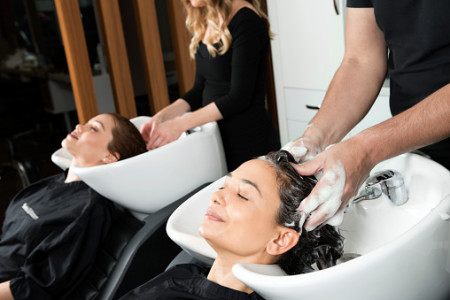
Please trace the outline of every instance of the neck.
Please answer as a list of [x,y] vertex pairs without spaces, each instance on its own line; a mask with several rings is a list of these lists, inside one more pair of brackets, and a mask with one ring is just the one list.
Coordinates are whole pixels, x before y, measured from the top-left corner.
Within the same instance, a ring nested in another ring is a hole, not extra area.
[[72,163],[70,167],[69,167],[65,181],[65,183],[67,183],[75,181],[80,181],[82,180],[71,171],[71,166],[73,165]]
[[232,270],[233,265],[237,263],[236,261],[232,260],[223,259],[218,256],[214,262],[208,275],[207,279],[225,287],[244,292],[249,294],[254,291],[240,281],[233,275]]

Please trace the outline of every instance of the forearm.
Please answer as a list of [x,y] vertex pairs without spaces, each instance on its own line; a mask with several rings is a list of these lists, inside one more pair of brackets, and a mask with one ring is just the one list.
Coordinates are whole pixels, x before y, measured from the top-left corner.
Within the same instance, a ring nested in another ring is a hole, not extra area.
[[223,118],[220,112],[215,103],[210,103],[204,107],[197,110],[189,114],[184,115],[179,118],[180,123],[183,131],[211,122],[220,120]]
[[169,120],[173,119],[184,114],[185,113],[190,111],[190,107],[188,103],[184,100],[180,98],[154,115],[153,117],[158,118],[163,122]]
[[414,106],[398,115],[388,120],[363,131],[352,138],[357,143],[364,146],[369,159],[373,165],[384,160],[394,156],[426,146],[444,139],[450,136],[450,85],[449,83]]
[[5,300],[14,300],[14,298],[11,292],[10,285],[10,281],[6,281],[1,283],[0,284],[0,299]]
[[387,47],[383,33],[377,25],[373,8],[348,8],[347,13],[347,20],[344,58],[329,87],[320,109],[310,123],[314,125],[305,132],[306,135],[317,134],[322,135],[321,144],[322,148],[339,141],[362,119],[371,107],[379,92],[387,72]]
[[320,109],[313,119],[309,123],[313,125],[307,128],[304,135],[306,136],[320,133],[321,137],[321,145],[323,148],[329,145],[340,141],[367,113],[373,104],[379,92],[385,77],[386,68],[382,63],[376,71],[370,64],[349,59],[350,60],[344,60],[335,75],[328,89]]

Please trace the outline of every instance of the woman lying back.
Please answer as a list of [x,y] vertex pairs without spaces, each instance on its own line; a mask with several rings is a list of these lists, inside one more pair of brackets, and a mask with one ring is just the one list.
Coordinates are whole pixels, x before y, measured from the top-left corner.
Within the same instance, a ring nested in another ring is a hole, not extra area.
[[[60,174],[39,181],[19,192],[11,202],[6,212],[0,240],[0,299],[64,299],[77,285],[89,271],[106,234],[109,230],[114,207],[112,203],[83,183],[69,168],[67,174]],[[79,125],[62,141],[62,145],[73,157],[71,166],[89,167],[110,163],[146,152],[145,144],[138,130],[128,119],[116,114],[102,114],[93,118],[83,125]]]
[[343,253],[343,239],[333,226],[327,225],[312,231],[301,230],[304,219],[298,212],[299,203],[310,193],[316,182],[312,177],[300,177],[290,164],[295,161],[287,151],[278,151],[261,158],[248,161],[226,176],[225,185],[212,194],[205,217],[199,232],[217,253],[217,257],[209,271],[193,264],[176,266],[125,295],[122,299],[257,299],[261,298],[232,274],[232,266],[238,263],[265,264],[278,264],[289,274],[297,274],[313,271],[313,265],[322,268],[331,267]]

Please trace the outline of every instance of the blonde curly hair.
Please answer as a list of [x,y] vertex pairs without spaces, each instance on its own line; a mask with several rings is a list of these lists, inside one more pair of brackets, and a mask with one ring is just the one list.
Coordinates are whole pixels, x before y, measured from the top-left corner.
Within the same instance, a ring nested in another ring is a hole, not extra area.
[[[186,27],[192,35],[191,41],[189,46],[189,50],[191,58],[194,59],[198,48],[199,43],[203,40],[209,24],[211,32],[204,42],[211,56],[215,57],[217,54],[222,55],[227,52],[231,45],[232,37],[227,26],[232,16],[232,0],[205,0],[205,7],[192,7],[190,0],[182,0],[187,12],[186,23]],[[270,29],[269,21],[267,16],[262,10],[260,0],[247,0],[254,8],[258,15],[264,20],[267,25],[269,36],[272,37],[273,35]],[[213,45],[219,41],[219,47],[217,48]]]

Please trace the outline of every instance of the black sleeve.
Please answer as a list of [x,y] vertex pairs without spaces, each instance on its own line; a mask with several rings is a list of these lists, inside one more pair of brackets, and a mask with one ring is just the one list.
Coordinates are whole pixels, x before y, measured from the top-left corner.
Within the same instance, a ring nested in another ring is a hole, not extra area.
[[360,8],[373,7],[372,0],[347,0],[347,7],[358,8]]
[[51,233],[46,235],[39,244],[26,259],[25,263],[15,278],[11,279],[10,288],[15,300],[22,299],[56,299],[67,292],[79,282],[86,274],[90,270],[100,245],[110,227],[112,207],[105,198],[99,198],[95,203],[87,208],[74,220],[61,218],[57,224],[49,224]]
[[204,81],[205,81],[204,77],[200,75],[198,71],[196,71],[194,84],[192,88],[181,97],[183,99],[189,103],[191,111],[194,111],[202,107],[202,97],[204,86]]
[[245,14],[246,18],[241,18],[236,22],[235,27],[232,33],[232,45],[231,76],[230,89],[228,93],[214,101],[222,115],[225,118],[240,112],[248,108],[252,103],[254,93],[256,88],[264,88],[264,84],[262,87],[257,86],[258,73],[263,69],[260,64],[267,64],[267,60],[262,60],[267,54],[269,43],[269,39],[267,29],[262,21],[256,14],[252,15]]

